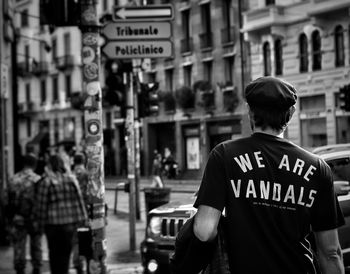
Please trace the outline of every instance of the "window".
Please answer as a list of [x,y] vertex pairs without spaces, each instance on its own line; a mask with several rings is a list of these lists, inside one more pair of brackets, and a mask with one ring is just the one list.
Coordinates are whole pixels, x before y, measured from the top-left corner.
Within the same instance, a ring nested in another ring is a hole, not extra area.
[[40,85],[41,103],[45,103],[47,99],[46,86],[46,80],[42,79],[44,80],[41,80]]
[[29,138],[32,134],[32,126],[31,119],[29,116],[26,120],[26,125],[27,135]]
[[205,48],[213,46],[212,45],[212,39],[211,20],[210,7],[210,3],[206,3],[201,5],[201,15],[202,29],[202,33],[200,34],[200,38],[201,48]]
[[264,76],[268,76],[271,75],[271,53],[270,46],[268,42],[265,42],[263,45],[263,52],[264,70]]
[[322,58],[321,45],[321,39],[319,31],[315,30],[317,31],[313,31],[312,36],[312,59],[313,63],[312,68],[313,71],[316,71],[321,69]]
[[186,66],[183,67],[184,73],[184,84],[185,86],[190,87],[192,86],[192,66],[190,65]]
[[341,26],[337,26],[335,29],[334,36],[335,34],[335,66],[338,67],[344,66],[345,62],[344,46],[344,42],[343,27]]
[[207,62],[203,62],[203,78],[210,83],[212,83],[212,72],[213,62],[211,61],[205,61]]
[[29,45],[25,45],[24,47],[25,63],[25,68],[28,73],[30,69],[30,49]]
[[56,74],[54,77],[53,75],[52,82],[53,97],[52,100],[53,98],[53,103],[57,103],[59,100],[59,92],[58,81],[58,77]]
[[265,1],[266,5],[266,6],[273,5],[275,5],[275,0],[267,0]]
[[103,0],[102,3],[102,11],[106,11],[107,9],[107,3],[108,1],[107,0]]
[[27,27],[29,26],[28,17],[28,10],[26,9],[22,11],[21,12],[21,17],[20,15],[21,21],[21,27]]
[[166,91],[168,91],[172,92],[174,89],[173,77],[174,73],[174,69],[167,69],[165,72],[165,79]]
[[57,118],[55,119],[54,120],[54,142],[56,145],[59,141],[59,119]]
[[188,9],[181,12],[182,28],[183,37],[181,40],[181,53],[191,52],[192,50],[192,43],[190,25],[190,10]]
[[71,75],[69,74],[68,73],[65,77],[65,84],[66,96],[66,100],[70,98],[71,96]]
[[299,52],[300,68],[300,72],[307,72],[308,70],[308,43],[306,35],[304,33],[300,35],[299,40]]
[[28,84],[25,84],[25,98],[27,103],[29,104],[31,100],[31,94],[30,96],[31,90],[30,83],[26,83]]
[[65,33],[64,36],[64,55],[70,55],[71,51],[71,44],[70,33]]
[[283,56],[282,47],[282,43],[280,39],[279,39],[275,41],[275,74],[278,75],[282,75],[283,73],[283,59],[282,54]]
[[75,136],[75,119],[70,117],[66,118],[64,118],[64,138],[66,139],[70,139],[74,140]]
[[225,86],[233,86],[234,64],[234,56],[229,56],[231,57],[224,58],[224,62],[225,82]]
[[225,0],[223,3],[222,10],[223,14],[223,28],[221,31],[221,41],[223,44],[226,43],[233,42],[234,40],[234,29],[231,25],[233,22],[233,17],[232,19],[233,14],[232,9],[232,0]]

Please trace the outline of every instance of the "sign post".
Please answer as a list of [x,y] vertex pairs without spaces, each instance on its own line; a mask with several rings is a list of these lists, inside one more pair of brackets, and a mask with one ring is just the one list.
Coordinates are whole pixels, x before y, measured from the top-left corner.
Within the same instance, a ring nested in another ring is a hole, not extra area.
[[[172,5],[149,5],[147,6],[129,6],[121,7],[115,6],[112,15],[114,22],[110,22],[103,26],[101,33],[105,38],[106,42],[102,49],[102,53],[109,59],[134,59],[163,58],[172,57],[174,53],[174,48],[172,38],[172,26],[169,20],[173,20],[174,14]],[[134,75],[125,73],[124,82],[128,86],[127,93],[127,109],[125,125],[127,141],[128,171],[128,182],[130,183],[129,202],[129,206],[130,250],[135,251],[135,245],[136,199],[139,196],[137,183],[139,178],[140,154],[139,140],[134,140],[139,137],[139,122],[135,120],[135,102],[137,98],[134,93]]]

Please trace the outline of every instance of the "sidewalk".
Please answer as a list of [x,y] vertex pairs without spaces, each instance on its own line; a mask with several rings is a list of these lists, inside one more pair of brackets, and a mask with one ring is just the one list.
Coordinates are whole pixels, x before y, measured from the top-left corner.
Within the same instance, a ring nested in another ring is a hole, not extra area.
[[[107,248],[107,272],[111,274],[139,274],[143,273],[143,269],[141,265],[140,244],[144,237],[145,229],[146,225],[145,220],[146,217],[144,196],[142,190],[150,185],[150,181],[146,178],[142,178],[140,184],[141,193],[140,194],[140,210],[141,220],[136,222],[136,247],[134,252],[130,251],[129,234],[129,215],[128,194],[123,191],[118,191],[118,199],[117,214],[114,214],[115,190],[118,182],[125,182],[126,180],[122,178],[106,178],[105,183],[106,192],[105,199],[109,207],[108,214],[108,224],[106,228]],[[13,247],[0,247],[0,274],[15,274],[13,267]],[[167,180],[164,185],[171,188],[173,193],[193,193],[198,189],[199,181],[185,181]],[[43,255],[44,263],[42,270],[44,274],[49,274],[48,255],[45,239],[44,237],[43,249],[44,249]],[[28,256],[26,274],[31,273],[31,268],[29,252],[27,250]],[[71,269],[69,274],[76,274],[75,270]]]

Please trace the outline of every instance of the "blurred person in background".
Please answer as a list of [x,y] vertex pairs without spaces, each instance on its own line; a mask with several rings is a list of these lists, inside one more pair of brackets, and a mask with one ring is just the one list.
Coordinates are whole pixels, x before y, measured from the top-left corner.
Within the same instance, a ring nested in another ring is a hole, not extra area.
[[27,236],[30,235],[30,246],[31,260],[33,269],[32,274],[39,274],[42,264],[42,254],[41,239],[42,233],[37,228],[35,219],[33,219],[33,209],[37,201],[36,198],[36,188],[41,177],[33,171],[37,168],[37,157],[33,154],[29,153],[23,157],[23,169],[14,175],[9,182],[8,189],[7,210],[9,214],[9,220],[12,227],[12,236],[14,251],[14,267],[17,274],[24,274],[26,265],[26,250]]

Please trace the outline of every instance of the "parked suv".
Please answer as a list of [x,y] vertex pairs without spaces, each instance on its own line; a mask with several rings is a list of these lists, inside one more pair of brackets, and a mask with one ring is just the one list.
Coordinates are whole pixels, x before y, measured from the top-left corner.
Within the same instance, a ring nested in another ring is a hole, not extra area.
[[[174,201],[159,207],[149,212],[145,238],[141,244],[141,250],[142,262],[145,274],[165,274],[170,273],[169,266],[169,258],[174,249],[174,244],[177,233],[185,222],[189,218],[195,214],[196,210],[193,205],[195,198],[194,196],[187,201],[183,202]],[[350,144],[324,146],[313,150],[314,153],[320,155],[330,166],[334,175],[335,190],[346,220],[346,224],[338,229],[339,237],[344,259],[344,264],[347,270],[346,273],[350,273],[350,183]]]

